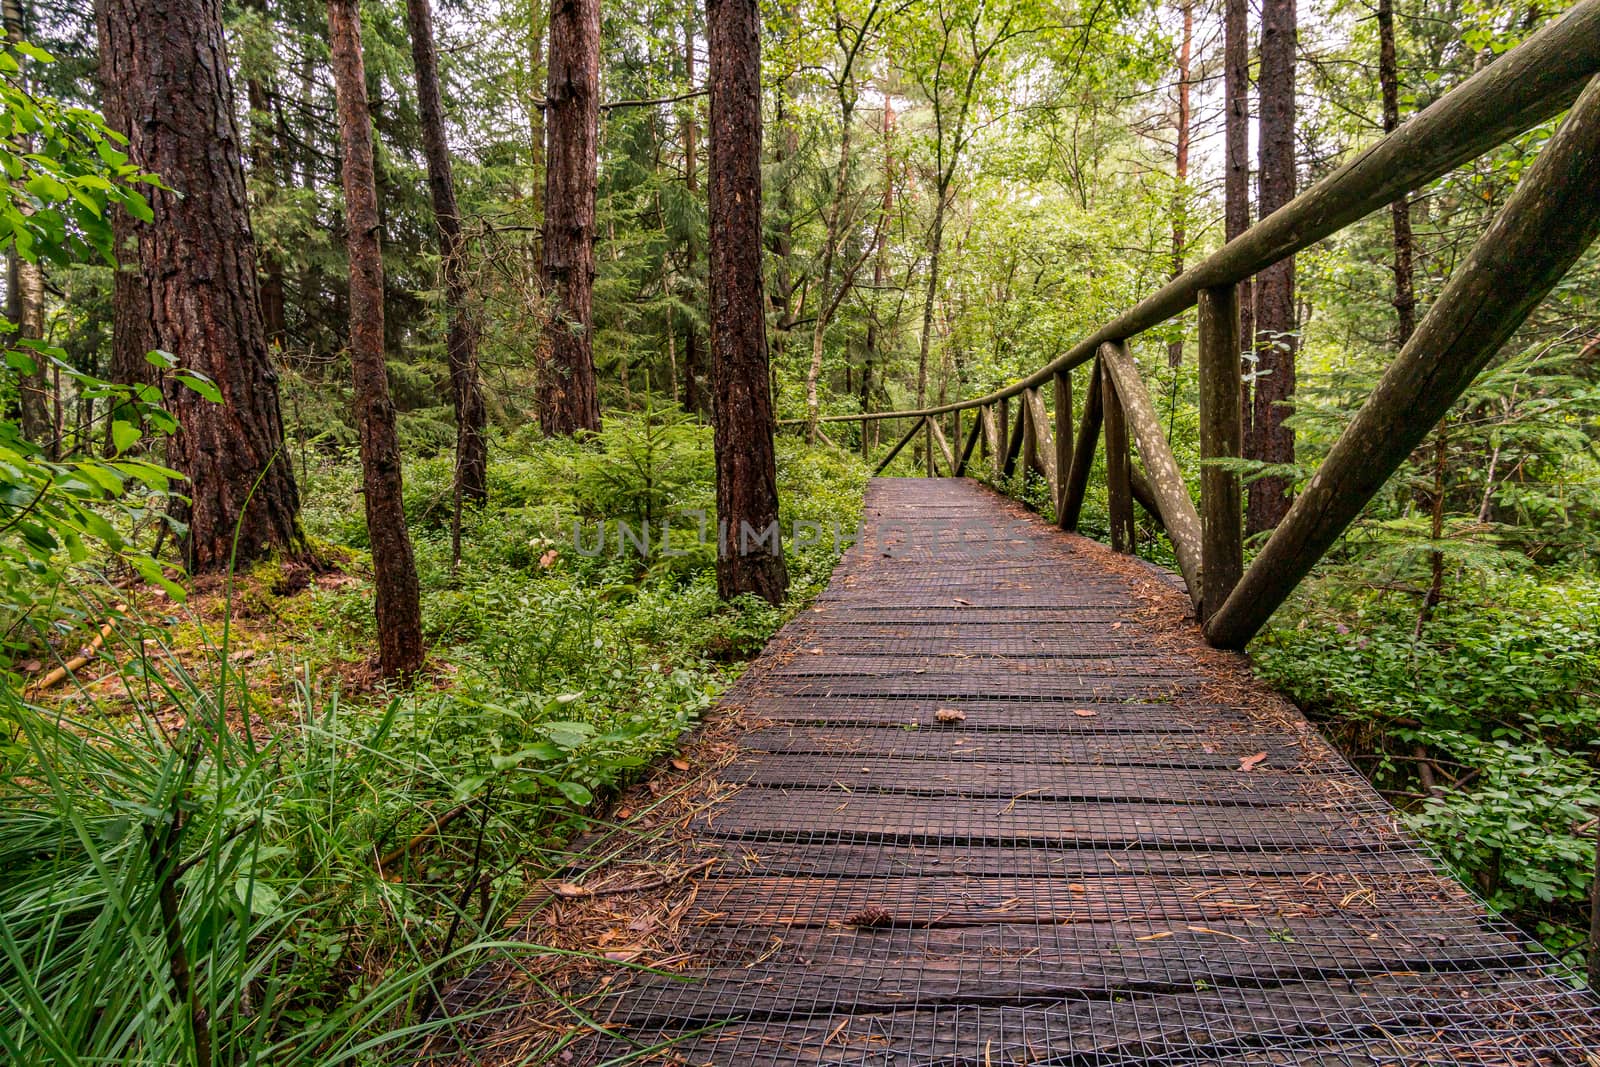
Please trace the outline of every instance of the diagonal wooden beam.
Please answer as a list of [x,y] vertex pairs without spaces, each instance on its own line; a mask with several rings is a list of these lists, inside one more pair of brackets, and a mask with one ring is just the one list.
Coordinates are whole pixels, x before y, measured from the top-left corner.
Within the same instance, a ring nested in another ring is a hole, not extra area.
[[913,438],[922,426],[922,420],[914,420],[910,428],[906,433],[894,446],[873,471],[873,477],[881,474],[899,453]]
[[1102,422],[1102,372],[1100,361],[1096,358],[1086,394],[1084,411],[1078,430],[1071,464],[1062,494],[1062,503],[1058,524],[1062,529],[1076,530],[1092,467]]
[[1201,521],[1160,423],[1159,417],[1141,379],[1131,354],[1124,343],[1107,343],[1100,347],[1100,358],[1115,383],[1117,393],[1136,441],[1169,538],[1173,544],[1180,570],[1197,605],[1201,594]]
[[1002,476],[1008,478],[1013,476],[1024,443],[1026,414],[1024,405],[1019,403],[1015,423],[1006,439],[1006,449],[1001,471]]
[[955,477],[963,477],[975,446],[979,439],[984,429],[981,413],[984,409],[980,409],[980,417],[974,417],[963,448],[954,472]]

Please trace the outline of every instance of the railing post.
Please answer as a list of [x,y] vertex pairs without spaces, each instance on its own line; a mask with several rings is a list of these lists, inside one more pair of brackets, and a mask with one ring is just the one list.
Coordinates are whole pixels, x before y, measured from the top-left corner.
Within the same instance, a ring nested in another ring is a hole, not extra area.
[[1201,623],[1219,609],[1238,582],[1243,570],[1240,478],[1238,472],[1207,464],[1208,460],[1238,459],[1241,452],[1240,318],[1236,287],[1231,285],[1201,290],[1198,302],[1199,332],[1198,374],[1199,384],[1199,442],[1201,461],[1202,558]]
[[1106,453],[1106,475],[1111,547],[1117,552],[1132,553],[1134,545],[1134,516],[1129,473],[1130,459],[1128,433],[1121,402],[1112,375],[1108,373],[1101,373],[1103,419]]
[[1066,489],[1072,464],[1072,437],[1074,430],[1072,404],[1072,389],[1070,371],[1057,371],[1054,378],[1055,434],[1055,463],[1056,477],[1052,502],[1056,513],[1058,524],[1065,528],[1064,516],[1065,512]]

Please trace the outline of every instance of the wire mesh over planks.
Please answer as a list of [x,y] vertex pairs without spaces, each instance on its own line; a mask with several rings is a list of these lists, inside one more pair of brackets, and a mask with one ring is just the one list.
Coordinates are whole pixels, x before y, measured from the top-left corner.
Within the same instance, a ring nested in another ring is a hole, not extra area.
[[1600,1017],[1574,977],[1484,907],[1397,825],[1394,813],[1293,710],[1253,681],[1234,657],[1176,639],[1155,620],[1185,608],[1188,600],[1126,559],[1048,526],[997,495],[963,480],[876,480],[869,489],[864,541],[848,553],[827,593],[785,629],[732,694],[753,724],[721,778],[732,789],[686,825],[698,854],[715,860],[699,878],[676,958],[690,963],[674,975],[619,970],[588,1008],[613,1034],[581,1051],[590,1063],[628,1056],[685,1064],[1357,1064],[1600,1065]]

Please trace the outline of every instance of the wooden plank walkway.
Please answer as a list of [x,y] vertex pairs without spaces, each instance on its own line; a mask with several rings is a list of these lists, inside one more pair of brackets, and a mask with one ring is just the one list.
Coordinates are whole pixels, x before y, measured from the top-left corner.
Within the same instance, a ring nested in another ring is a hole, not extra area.
[[1155,570],[1054,528],[967,480],[878,479],[868,488],[866,539],[847,554],[826,594],[785,629],[725,700],[751,725],[721,780],[737,787],[688,826],[696,849],[716,861],[697,884],[680,951],[690,969],[673,977],[622,971],[591,1009],[622,1037],[584,1055],[596,1063],[679,1038],[659,1059],[686,1064],[1521,1064],[1600,1065],[1600,1022],[1586,993],[1479,904],[1397,828],[1395,813],[1284,703],[1252,680],[1238,658],[1204,649],[1181,618],[1187,601]]

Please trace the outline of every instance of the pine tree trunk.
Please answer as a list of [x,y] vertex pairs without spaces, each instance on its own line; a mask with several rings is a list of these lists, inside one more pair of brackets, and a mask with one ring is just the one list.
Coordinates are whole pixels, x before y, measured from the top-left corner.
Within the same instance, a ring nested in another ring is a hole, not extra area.
[[337,93],[350,279],[350,347],[367,524],[373,564],[380,668],[385,677],[405,676],[421,666],[423,659],[418,580],[404,510],[401,461],[385,365],[384,284],[371,120],[367,95],[358,0],[330,0],[327,5],[332,66]]
[[407,13],[415,71],[423,149],[427,161],[429,192],[439,233],[441,264],[448,321],[446,355],[457,427],[455,480],[460,503],[480,506],[486,499],[486,412],[481,390],[477,352],[477,332],[468,303],[467,253],[455,191],[449,145],[446,138],[430,0],[407,0]]
[[710,51],[709,268],[708,276],[713,374],[715,383],[715,435],[719,526],[725,539],[717,566],[719,592],[725,599],[751,592],[774,604],[782,602],[788,583],[778,524],[773,412],[768,373],[762,264],[760,43],[756,0],[707,0],[707,31]]
[[[150,291],[140,270],[139,245],[142,226],[125,209],[114,207],[110,216],[118,264],[113,277],[112,328],[109,380],[122,385],[155,384],[157,372],[145,356],[156,347],[151,328]],[[110,128],[128,138],[126,150],[133,163],[144,164],[139,138],[141,131],[133,126],[124,93],[132,73],[122,67],[128,57],[110,46],[113,34],[109,24],[109,5],[97,2],[95,9],[97,24],[103,116]],[[111,431],[117,412],[106,420],[104,448],[108,454],[113,451]]]
[[[1191,132],[1191,69],[1193,38],[1193,4],[1185,3],[1182,9],[1182,34],[1178,60],[1176,135],[1174,172],[1175,182],[1173,201],[1172,275],[1175,279],[1183,271],[1186,240],[1187,182],[1188,178]],[[1169,343],[1169,366],[1174,369],[1182,364],[1183,342],[1181,335]]]
[[[1248,0],[1225,0],[1224,25],[1225,195],[1225,239],[1231,241],[1244,233],[1251,225],[1249,134],[1249,59]],[[1236,291],[1240,314],[1240,337],[1243,344],[1253,344],[1253,288],[1249,279],[1237,284]],[[1247,379],[1241,390],[1241,435],[1248,455],[1252,421],[1252,392]],[[1241,371],[1249,369],[1240,351]]]
[[[1256,281],[1258,374],[1254,390],[1251,440],[1255,452],[1249,457],[1271,464],[1293,464],[1295,457],[1294,431],[1284,423],[1292,415],[1298,342],[1294,288],[1294,257],[1290,257],[1262,271]],[[1296,0],[1263,0],[1260,81],[1260,212],[1263,218],[1293,199],[1296,190],[1295,125]],[[1257,479],[1250,486],[1246,529],[1255,534],[1274,528],[1288,511],[1293,480],[1277,475]]]
[[[683,401],[687,411],[704,415],[711,414],[710,395],[699,332],[692,318],[686,322]],[[694,102],[690,101],[685,108],[682,131],[685,157],[685,188],[691,200],[699,193],[698,129]],[[686,85],[693,89],[696,73],[693,19],[684,20],[683,39]],[[690,234],[685,250],[686,273],[692,287],[696,282],[696,266],[700,254],[696,234]]]
[[304,551],[298,523],[299,497],[284,441],[275,373],[266,344],[238,130],[218,0],[104,0],[104,48],[113,59],[128,116],[139,116],[138,162],[161,177],[171,191],[146,187],[155,218],[140,234],[140,261],[149,290],[154,345],[175,355],[179,367],[207,375],[223,396],[215,405],[169,379],[164,386],[165,403],[180,424],[167,449],[167,463],[186,477],[192,502],[174,504],[174,516],[188,525],[181,542],[186,566],[197,572],[224,570],[229,565],[237,530],[237,562],[246,564],[275,550]]
[[547,435],[569,435],[580,430],[599,431],[601,420],[592,348],[595,223],[600,37],[600,0],[551,0],[549,66],[546,119],[548,134],[542,284],[551,301],[550,318],[545,330],[539,390],[540,424]]

